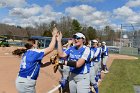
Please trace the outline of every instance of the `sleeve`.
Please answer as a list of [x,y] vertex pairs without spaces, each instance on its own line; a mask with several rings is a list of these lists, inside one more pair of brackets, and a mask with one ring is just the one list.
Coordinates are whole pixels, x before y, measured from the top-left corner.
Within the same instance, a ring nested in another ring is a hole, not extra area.
[[100,47],[100,51],[102,54],[102,47]]
[[94,55],[96,58],[100,52],[100,48],[97,48],[97,50]]
[[107,51],[107,47],[105,45],[104,50],[105,53]]
[[45,49],[42,49],[37,51],[38,52],[37,56],[37,60],[42,60],[44,56],[44,53]]
[[108,50],[108,46],[106,49],[106,54],[107,56],[109,51]]
[[86,47],[84,52],[81,58],[86,59],[84,60],[88,60],[88,59],[90,53],[90,49],[87,47]]
[[70,53],[71,47],[69,48],[64,51],[66,54],[67,55],[71,54]]
[[91,57],[92,59],[94,55],[94,51],[90,50],[91,52]]

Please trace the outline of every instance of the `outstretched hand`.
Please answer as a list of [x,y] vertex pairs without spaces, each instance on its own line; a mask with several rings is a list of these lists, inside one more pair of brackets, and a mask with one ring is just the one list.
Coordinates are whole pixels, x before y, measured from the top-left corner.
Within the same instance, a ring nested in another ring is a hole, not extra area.
[[55,37],[58,33],[58,30],[55,25],[54,23],[54,27],[52,33],[53,37],[55,34]]
[[60,30],[57,36],[57,41],[61,41],[62,37],[62,32],[61,34]]
[[69,41],[68,39],[68,43],[70,46],[73,42],[74,41],[70,39]]

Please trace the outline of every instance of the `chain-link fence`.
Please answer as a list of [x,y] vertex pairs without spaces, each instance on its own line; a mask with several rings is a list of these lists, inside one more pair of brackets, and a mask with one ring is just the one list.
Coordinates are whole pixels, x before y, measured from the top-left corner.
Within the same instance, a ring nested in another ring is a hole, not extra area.
[[131,55],[140,55],[140,48],[128,47],[123,47],[119,48],[121,47],[112,46],[108,46],[109,50],[109,53],[111,53],[115,54],[113,53],[118,54]]

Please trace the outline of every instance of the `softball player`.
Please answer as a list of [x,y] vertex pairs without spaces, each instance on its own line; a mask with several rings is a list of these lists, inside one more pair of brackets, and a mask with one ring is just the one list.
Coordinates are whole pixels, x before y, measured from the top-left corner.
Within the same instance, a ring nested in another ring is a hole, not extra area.
[[63,63],[60,63],[68,66],[70,66],[69,84],[70,92],[71,93],[89,93],[90,91],[90,82],[89,77],[90,61],[90,48],[85,46],[84,44],[85,40],[85,36],[81,33],[75,33],[77,34],[73,35],[74,43],[75,45],[69,48],[65,51],[63,53],[62,49],[61,38],[62,40],[62,35],[61,32],[59,37],[57,37],[58,45],[58,52],[60,57],[66,57],[66,56],[68,57],[68,61]]
[[[97,91],[97,93],[98,93],[98,86],[96,81],[95,80],[95,75],[96,77],[95,72],[94,61],[91,60],[90,69],[90,81],[91,89],[91,93],[95,91]],[[94,55],[94,51],[91,51],[91,59]]]
[[[60,82],[61,86],[64,92],[65,88],[66,90],[66,85],[68,82],[68,78],[70,69],[69,66],[64,65],[62,66],[63,65],[59,66],[59,70],[62,76]],[[62,62],[67,60],[67,58],[60,58],[59,60],[60,62],[58,63],[62,63]],[[63,45],[63,50],[64,52],[67,48],[68,47]]]
[[98,74],[99,80],[97,81],[101,81],[101,74],[102,68],[101,55],[102,51],[101,44],[102,43],[98,42],[98,48],[100,49],[99,62],[99,69]]
[[[90,74],[91,85],[93,86],[96,92],[97,93],[98,93],[98,85],[97,87],[98,77],[99,66],[100,62],[99,64],[100,60],[100,50],[97,45],[98,43],[98,41],[96,40],[92,40],[91,43],[91,58],[92,60],[91,61]],[[95,78],[96,82],[94,80]]]
[[16,82],[16,86],[18,93],[35,93],[35,91],[36,81],[38,77],[41,64],[42,64],[41,61],[43,58],[45,56],[51,52],[51,50],[52,52],[55,46],[57,33],[57,29],[55,28],[54,27],[52,34],[53,36],[50,44],[49,47],[45,48],[46,49],[41,49],[41,50],[36,48],[37,45],[35,44],[35,40],[31,39],[29,39],[27,43],[25,45],[26,49],[22,49],[22,51],[17,50],[13,51],[13,54],[21,55],[23,53],[20,66],[20,70],[17,77]]
[[106,65],[107,64],[108,54],[108,47],[106,46],[106,42],[103,41],[102,44],[102,52],[101,56],[102,54],[103,66],[103,71],[101,72],[108,73],[108,69]]

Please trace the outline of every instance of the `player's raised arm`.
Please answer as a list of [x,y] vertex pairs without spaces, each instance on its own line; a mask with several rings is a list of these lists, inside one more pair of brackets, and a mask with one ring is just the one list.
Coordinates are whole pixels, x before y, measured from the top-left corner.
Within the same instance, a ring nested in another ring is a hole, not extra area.
[[61,44],[62,37],[62,33],[60,31],[59,34],[57,38],[58,46],[58,55],[61,57],[66,57],[67,56],[66,53],[63,52],[62,47],[62,42]]
[[56,43],[56,39],[58,32],[57,28],[55,27],[54,26],[52,33],[52,39],[49,45],[49,47],[45,48],[44,55],[46,55],[53,51]]

